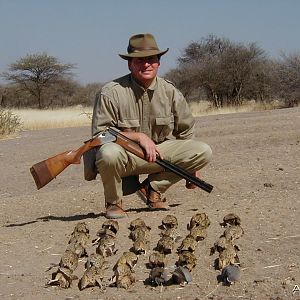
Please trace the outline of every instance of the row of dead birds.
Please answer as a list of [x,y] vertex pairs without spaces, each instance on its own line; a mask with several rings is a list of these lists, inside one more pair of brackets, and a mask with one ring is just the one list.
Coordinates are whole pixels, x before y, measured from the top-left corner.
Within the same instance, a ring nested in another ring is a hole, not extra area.
[[59,264],[52,264],[48,271],[53,267],[59,267],[56,271],[52,273],[52,279],[46,284],[51,285],[57,285],[63,288],[69,288],[73,280],[78,278],[72,274],[78,266],[78,262],[81,257],[87,256],[86,246],[90,236],[89,234],[89,230],[85,223],[82,223],[78,223],[75,227],[72,233],[65,251],[62,255]]
[[166,255],[171,254],[174,248],[176,242],[180,239],[180,235],[178,233],[178,221],[175,215],[168,215],[163,218],[162,223],[159,227],[161,231],[160,235],[161,237],[157,243],[155,250],[149,257],[149,266],[151,269],[149,276],[149,280],[150,284],[155,286],[160,285],[179,284],[183,285],[192,281],[191,271],[196,265],[197,259],[194,253],[197,247],[199,241],[201,241],[207,237],[207,228],[210,224],[208,217],[205,213],[198,213],[192,217],[187,227],[189,231],[188,235],[182,240],[181,244],[177,249],[178,259],[175,264],[175,268],[170,277],[166,269]]
[[145,224],[145,223],[142,219],[138,218],[131,222],[128,229],[130,230],[129,238],[133,241],[133,244],[129,251],[124,252],[121,256],[117,261],[113,268],[114,273],[111,279],[111,285],[115,286],[119,288],[129,289],[136,281],[134,269],[138,261],[138,256],[142,254],[146,254],[149,249],[150,245],[150,232],[151,228]]
[[[104,270],[108,268],[108,262],[104,259],[117,253],[116,242],[116,236],[119,229],[117,220],[107,220],[102,224],[102,228],[97,233],[97,238],[92,242],[96,249],[88,258],[86,248],[90,236],[88,226],[83,222],[77,224],[72,233],[65,251],[61,257],[60,264],[51,266],[58,266],[57,270],[53,273],[48,285],[57,285],[63,288],[69,288],[73,279],[79,279],[72,274],[78,266],[78,262],[81,257],[87,257],[85,265],[85,271],[78,284],[80,290],[94,286],[98,286],[103,289]],[[147,265],[150,269],[149,278],[145,281],[152,285],[186,284],[192,281],[191,273],[197,263],[197,259],[194,253],[199,242],[207,238],[207,229],[210,224],[208,216],[204,213],[198,213],[191,218],[187,228],[189,232],[177,249],[178,258],[173,272],[168,272],[166,265],[166,256],[174,251],[175,243],[181,238],[178,232],[178,221],[175,215],[167,215],[162,219],[160,237],[154,252],[149,255],[149,261]],[[211,248],[211,254],[220,253],[215,262],[215,268],[221,270],[220,280],[228,284],[238,280],[240,275],[239,260],[237,253],[240,249],[235,241],[242,236],[244,232],[241,226],[240,218],[232,213],[225,216],[221,225],[226,227],[223,233]],[[129,237],[133,242],[132,247],[119,258],[113,268],[114,275],[110,278],[110,284],[118,287],[127,289],[136,281],[134,271],[139,255],[146,254],[150,247],[150,229],[141,218],[137,218],[131,222],[129,228],[130,232]]]
[[210,255],[214,255],[217,251],[218,257],[215,261],[215,268],[221,271],[221,275],[218,277],[218,281],[223,283],[225,285],[230,285],[240,279],[240,261],[238,255],[238,251],[240,251],[240,247],[235,242],[245,233],[241,225],[241,220],[239,216],[233,213],[230,213],[224,216],[223,221],[220,225],[225,228],[224,232],[214,244],[210,251]]
[[116,254],[118,250],[116,247],[116,236],[119,229],[119,225],[117,221],[113,220],[108,220],[103,223],[101,229],[97,233],[97,238],[92,241],[92,245],[96,246],[95,252],[88,256],[87,260],[85,264],[85,271],[83,275],[79,281],[78,286],[80,290],[90,287],[98,286],[102,290],[106,289],[103,283],[104,273],[107,268],[108,270],[108,261],[104,259],[111,256]]
[[[52,278],[48,283],[48,285],[57,285],[63,288],[69,288],[73,279],[78,279],[77,276],[72,275],[73,271],[77,268],[79,258],[84,256],[88,257],[85,263],[85,270],[83,275],[78,282],[78,286],[80,290],[90,287],[98,286],[102,290],[106,289],[103,283],[105,270],[108,268],[108,263],[107,258],[116,254],[118,249],[116,247],[116,236],[119,229],[119,225],[117,221],[113,220],[108,220],[103,223],[101,228],[97,233],[97,238],[92,241],[92,244],[96,247],[95,252],[88,256],[85,248],[89,238],[89,231],[85,223],[78,223],[75,227],[72,233],[66,250],[62,256],[56,272],[52,273]],[[133,270],[137,262],[138,258],[134,252],[129,251],[124,253],[117,261],[113,268],[114,274],[110,280],[110,285],[127,289],[135,282],[135,278]]]
[[136,278],[134,269],[138,261],[138,256],[142,254],[146,254],[149,249],[150,245],[150,232],[151,228],[145,224],[145,223],[142,219],[138,218],[131,222],[128,229],[130,230],[129,238],[133,241],[133,244],[129,251],[124,252],[121,256],[117,261],[113,268],[114,273],[111,279],[111,285],[121,288],[128,289],[136,282]]
[[87,254],[86,247],[90,237],[89,230],[85,222],[81,222],[76,225],[72,233],[65,251],[62,255],[58,265],[53,264],[49,269],[57,265],[58,269],[52,273],[52,278],[46,285],[57,285],[63,288],[69,288],[73,280],[78,279],[73,273],[77,267],[80,258],[87,257],[85,264],[85,271],[78,284],[80,290],[93,286],[103,287],[102,281],[104,277],[104,270],[108,268],[108,263],[104,258],[113,255],[117,252],[115,242],[116,236],[119,226],[116,221],[108,220],[102,224],[102,228],[97,233],[97,237],[93,242],[96,247],[95,253],[92,253],[89,257]]

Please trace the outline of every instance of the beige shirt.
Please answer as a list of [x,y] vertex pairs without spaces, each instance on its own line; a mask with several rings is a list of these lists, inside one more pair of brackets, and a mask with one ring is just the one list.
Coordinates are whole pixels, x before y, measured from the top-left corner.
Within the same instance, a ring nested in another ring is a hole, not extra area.
[[148,89],[143,89],[132,77],[130,73],[105,85],[102,89],[96,96],[94,107],[92,123],[92,134],[93,136],[111,126],[121,130],[130,129],[137,132],[142,132],[148,135],[154,142],[159,143],[169,139],[188,139],[192,137],[194,124],[195,122],[190,110],[189,106],[180,91],[176,89],[172,83],[162,78],[157,77]]

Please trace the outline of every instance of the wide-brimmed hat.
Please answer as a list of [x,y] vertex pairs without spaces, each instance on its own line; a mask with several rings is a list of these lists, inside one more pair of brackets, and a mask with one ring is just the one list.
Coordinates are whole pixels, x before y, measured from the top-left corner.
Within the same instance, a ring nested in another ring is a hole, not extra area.
[[162,56],[163,55],[170,49],[168,47],[167,49],[162,51],[158,48],[157,44],[153,35],[149,33],[144,33],[142,34],[137,34],[132,36],[129,40],[129,42],[127,50],[128,54],[119,54],[120,57],[126,60],[136,57],[144,57],[156,55]]

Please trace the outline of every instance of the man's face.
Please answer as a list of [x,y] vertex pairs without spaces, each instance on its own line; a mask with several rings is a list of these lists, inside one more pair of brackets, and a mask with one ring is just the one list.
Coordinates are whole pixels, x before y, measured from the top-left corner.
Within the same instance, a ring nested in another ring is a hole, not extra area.
[[140,58],[132,58],[132,59],[128,61],[128,66],[133,76],[143,87],[148,88],[157,74],[160,65],[160,61],[157,55],[153,56],[152,56]]

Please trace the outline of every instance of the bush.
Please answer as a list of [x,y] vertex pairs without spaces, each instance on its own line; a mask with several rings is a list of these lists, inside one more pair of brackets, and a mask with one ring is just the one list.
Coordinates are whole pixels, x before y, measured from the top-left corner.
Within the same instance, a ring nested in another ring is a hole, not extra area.
[[11,111],[7,110],[4,110],[4,109],[0,107],[0,138],[12,134],[21,129],[22,123],[21,125],[20,117],[16,115],[14,115]]

